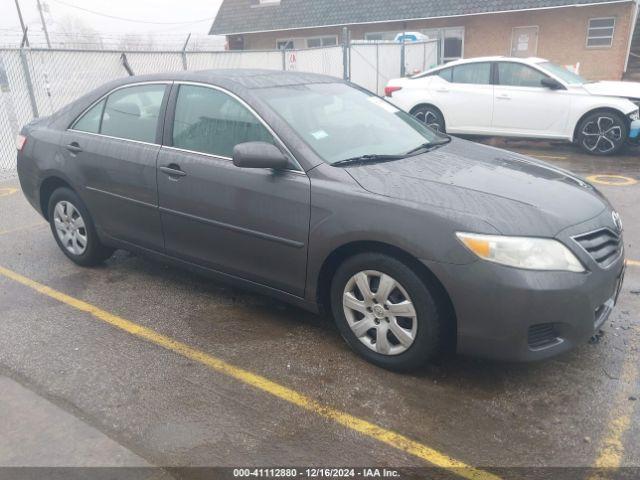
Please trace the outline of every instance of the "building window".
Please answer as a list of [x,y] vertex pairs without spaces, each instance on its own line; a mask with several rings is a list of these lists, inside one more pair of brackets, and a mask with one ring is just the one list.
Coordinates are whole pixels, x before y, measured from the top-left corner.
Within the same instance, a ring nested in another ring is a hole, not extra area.
[[365,33],[365,40],[370,41],[393,41],[399,32],[394,31],[392,32],[383,32]]
[[294,49],[294,40],[292,39],[286,39],[284,40],[278,40],[276,44],[276,48],[279,50],[290,50]]
[[606,18],[593,18],[589,20],[587,36],[587,47],[611,47],[613,41],[615,26],[615,17],[608,17]]
[[423,33],[430,39],[436,39],[441,41],[441,52],[442,60],[444,63],[462,58],[464,55],[464,27],[453,27],[449,28],[429,29],[420,31]]
[[318,37],[310,38],[306,39],[307,48],[315,48],[322,47],[337,46],[337,36],[330,36],[328,37]]
[[[439,40],[442,47],[441,53],[443,62],[447,62],[459,59],[464,56],[464,27],[451,27],[447,28],[438,28],[418,30],[418,32],[423,34],[430,40]],[[389,31],[387,32],[377,32],[365,33],[365,40],[370,41],[394,41],[398,35],[404,33],[400,31]]]

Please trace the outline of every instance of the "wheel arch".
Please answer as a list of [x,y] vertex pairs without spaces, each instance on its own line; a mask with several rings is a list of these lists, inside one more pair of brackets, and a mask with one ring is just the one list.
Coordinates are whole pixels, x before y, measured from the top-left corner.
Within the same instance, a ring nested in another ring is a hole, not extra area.
[[379,241],[352,241],[337,247],[327,255],[319,271],[317,280],[316,299],[321,313],[326,314],[331,311],[330,303],[331,281],[339,266],[347,259],[357,254],[374,252],[390,256],[402,262],[415,272],[425,284],[434,290],[435,295],[441,300],[448,316],[451,320],[449,324],[450,329],[447,333],[447,350],[455,351],[455,342],[457,331],[457,323],[455,311],[452,301],[445,287],[431,270],[414,256],[401,248]]
[[[597,108],[592,108],[585,112],[580,116],[578,120],[575,124],[572,137],[572,141],[574,142],[576,141],[580,125],[586,117],[592,114],[600,112],[605,113],[607,112],[612,113],[619,115],[623,118],[627,118],[627,114],[618,109],[614,107],[595,107]],[[628,135],[628,125],[625,125],[626,129]]]
[[49,200],[54,191],[60,188],[67,188],[75,192],[72,186],[64,179],[58,176],[53,175],[44,179],[41,183],[39,190],[39,204],[42,214],[47,221],[49,221],[48,214],[48,208]]

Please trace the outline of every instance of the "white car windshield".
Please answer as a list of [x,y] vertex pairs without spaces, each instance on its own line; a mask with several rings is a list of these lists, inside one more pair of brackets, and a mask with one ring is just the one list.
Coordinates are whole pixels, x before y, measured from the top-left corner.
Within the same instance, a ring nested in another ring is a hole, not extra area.
[[582,85],[590,82],[585,79],[577,74],[572,72],[566,68],[551,62],[542,62],[537,65],[559,78],[568,84],[573,85]]
[[324,161],[331,164],[353,157],[403,155],[422,146],[438,144],[447,138],[436,133],[412,117],[379,97],[341,83],[320,83],[260,89],[254,90]]

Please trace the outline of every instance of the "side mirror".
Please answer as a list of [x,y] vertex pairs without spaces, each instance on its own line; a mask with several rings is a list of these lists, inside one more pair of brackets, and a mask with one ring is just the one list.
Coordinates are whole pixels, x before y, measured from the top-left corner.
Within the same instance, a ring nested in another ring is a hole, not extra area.
[[233,162],[235,166],[242,168],[260,168],[283,169],[287,167],[289,162],[283,153],[274,145],[266,142],[246,142],[235,146],[233,150]]
[[551,78],[543,78],[541,81],[542,86],[543,86],[552,90],[561,90],[566,88],[562,85],[562,84],[555,80]]

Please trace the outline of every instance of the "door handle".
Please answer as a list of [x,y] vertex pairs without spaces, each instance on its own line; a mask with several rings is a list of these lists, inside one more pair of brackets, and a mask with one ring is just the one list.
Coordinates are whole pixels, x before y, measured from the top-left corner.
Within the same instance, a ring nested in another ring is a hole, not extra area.
[[73,142],[67,145],[66,144],[66,149],[70,152],[74,154],[76,154],[82,152],[83,150],[79,145],[77,142]]
[[436,89],[436,92],[441,93],[449,93],[450,90],[445,88],[439,88],[441,89]]
[[503,100],[510,100],[511,98],[512,97],[507,94],[501,94],[496,96],[498,97],[496,98]]
[[179,165],[175,164],[168,164],[170,165],[160,167],[160,171],[172,177],[182,177],[188,175],[183,171],[182,171]]

